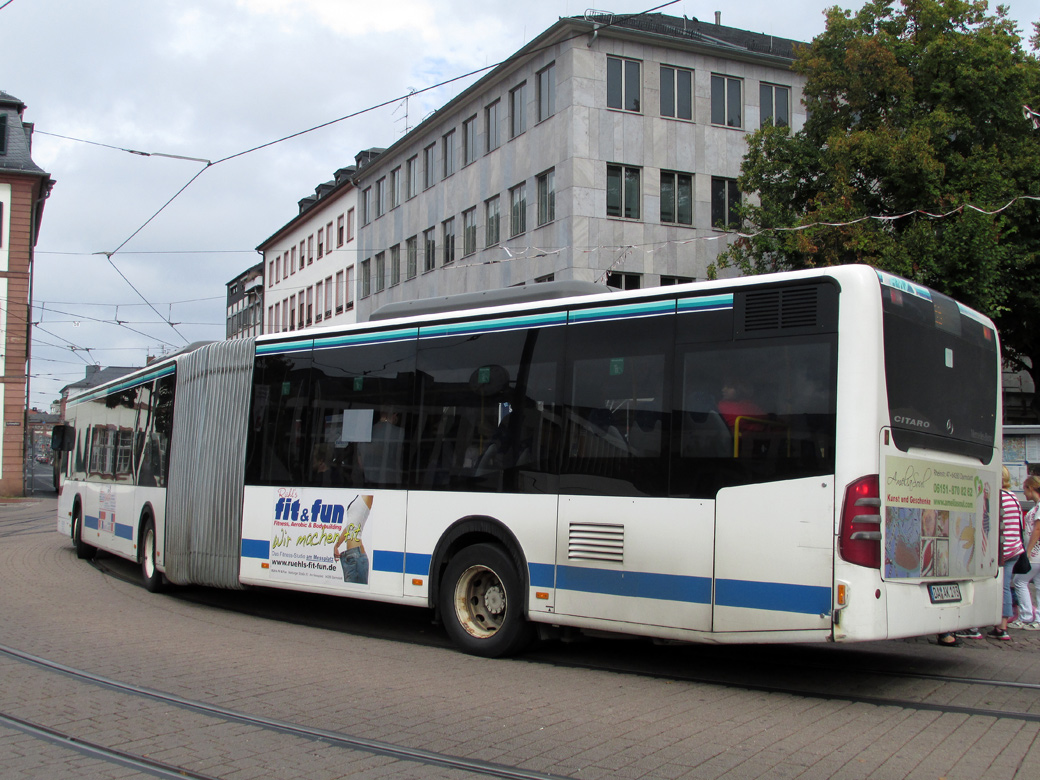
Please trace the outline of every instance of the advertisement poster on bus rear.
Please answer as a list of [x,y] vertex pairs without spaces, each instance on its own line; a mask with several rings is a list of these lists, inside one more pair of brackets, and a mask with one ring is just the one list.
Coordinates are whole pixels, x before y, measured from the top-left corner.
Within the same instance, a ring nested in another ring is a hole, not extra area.
[[903,457],[886,457],[882,485],[884,536],[884,578],[932,578],[963,579],[992,573],[996,564],[998,541],[998,512],[999,484],[995,483],[993,473],[965,466]]

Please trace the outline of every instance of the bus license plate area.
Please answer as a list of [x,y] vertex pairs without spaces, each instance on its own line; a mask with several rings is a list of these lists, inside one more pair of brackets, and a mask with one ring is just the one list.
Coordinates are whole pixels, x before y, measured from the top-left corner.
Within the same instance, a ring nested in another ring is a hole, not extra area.
[[959,583],[941,583],[937,584],[929,584],[928,588],[930,599],[932,604],[943,603],[951,603],[961,601],[961,593]]

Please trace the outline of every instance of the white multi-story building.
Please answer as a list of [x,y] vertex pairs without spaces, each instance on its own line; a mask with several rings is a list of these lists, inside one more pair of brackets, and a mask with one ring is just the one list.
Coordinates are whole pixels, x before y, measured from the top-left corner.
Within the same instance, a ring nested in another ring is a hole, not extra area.
[[226,339],[260,336],[263,332],[264,294],[264,263],[262,260],[227,283],[226,328]]
[[591,11],[586,17],[563,18],[382,153],[353,176],[358,196],[358,321],[385,303],[548,280],[608,281],[617,287],[653,286],[704,277],[709,265],[731,238],[739,195],[735,182],[746,147],[745,135],[769,121],[799,128],[805,120],[800,98],[805,79],[791,70],[796,42],[715,24],[655,14],[622,18]]
[[[266,310],[262,332],[274,333],[301,329],[313,325],[343,324],[356,321],[355,305],[357,192],[351,180],[358,167],[352,166],[337,170],[333,180],[319,185],[314,194],[299,201],[299,214],[256,248],[264,258],[264,297]],[[359,167],[383,150],[373,149],[361,153],[355,158]]]

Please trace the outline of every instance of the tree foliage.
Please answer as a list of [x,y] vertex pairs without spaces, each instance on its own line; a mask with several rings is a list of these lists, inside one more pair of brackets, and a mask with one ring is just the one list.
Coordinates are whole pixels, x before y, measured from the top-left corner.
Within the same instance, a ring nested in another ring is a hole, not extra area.
[[[747,273],[866,262],[938,289],[992,316],[1001,328],[1006,352],[1013,357],[1030,357],[1040,373],[1040,201],[1021,198],[1040,195],[1040,132],[1023,116],[1023,105],[1040,109],[1040,59],[1023,48],[1021,38],[1001,5],[991,14],[984,0],[904,0],[898,8],[883,0],[868,0],[857,14],[835,7],[828,10],[826,30],[798,55],[794,68],[808,79],[803,94],[808,119],[797,132],[769,125],[751,135],[738,184],[745,196],[743,232],[755,235],[739,239],[718,259],[718,267],[735,266]],[[1040,42],[1040,24],[1034,24],[1034,47]],[[939,219],[920,213],[953,214]]]

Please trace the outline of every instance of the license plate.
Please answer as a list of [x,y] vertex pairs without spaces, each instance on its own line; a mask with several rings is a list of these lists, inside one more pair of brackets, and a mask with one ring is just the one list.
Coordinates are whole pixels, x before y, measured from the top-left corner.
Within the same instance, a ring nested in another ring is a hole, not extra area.
[[959,583],[945,583],[943,584],[929,584],[928,587],[930,599],[932,603],[948,603],[961,601],[961,593]]

